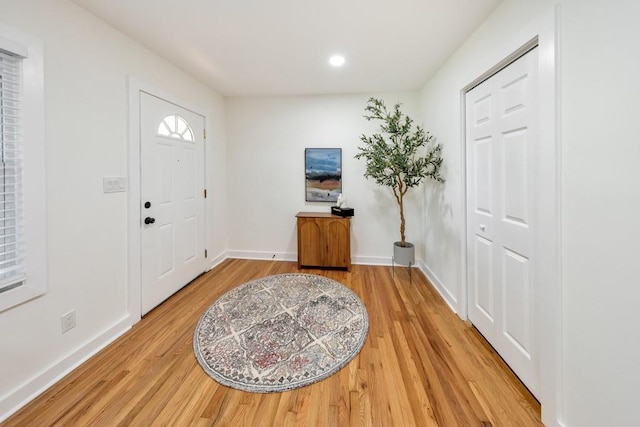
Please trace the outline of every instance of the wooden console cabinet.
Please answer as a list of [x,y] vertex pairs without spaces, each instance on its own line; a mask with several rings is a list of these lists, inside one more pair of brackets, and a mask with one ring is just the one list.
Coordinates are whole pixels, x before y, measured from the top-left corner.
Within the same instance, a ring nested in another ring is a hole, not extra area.
[[299,212],[297,216],[298,252],[298,268],[310,267],[323,268],[342,268],[349,271],[351,267],[350,246],[350,218],[324,213]]

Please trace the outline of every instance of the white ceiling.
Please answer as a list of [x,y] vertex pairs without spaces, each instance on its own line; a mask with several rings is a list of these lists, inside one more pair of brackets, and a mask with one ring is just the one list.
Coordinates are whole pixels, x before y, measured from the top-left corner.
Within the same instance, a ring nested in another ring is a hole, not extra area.
[[[81,6],[226,96],[361,93],[418,90],[464,40],[480,25],[502,0],[200,0],[73,0]],[[340,53],[346,57],[346,63],[341,69],[332,68],[328,63],[329,55]]]

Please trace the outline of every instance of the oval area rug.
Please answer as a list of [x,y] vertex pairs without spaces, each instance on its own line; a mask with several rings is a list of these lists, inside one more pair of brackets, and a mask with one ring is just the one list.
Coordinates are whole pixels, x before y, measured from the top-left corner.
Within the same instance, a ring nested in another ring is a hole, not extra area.
[[365,342],[368,330],[368,318],[366,309],[360,299],[350,289],[335,281],[321,276],[308,274],[280,274],[253,280],[237,287],[223,295],[210,306],[200,318],[194,334],[193,347],[198,362],[211,377],[223,385],[249,392],[280,392],[305,386],[321,380],[338,371],[358,354]]

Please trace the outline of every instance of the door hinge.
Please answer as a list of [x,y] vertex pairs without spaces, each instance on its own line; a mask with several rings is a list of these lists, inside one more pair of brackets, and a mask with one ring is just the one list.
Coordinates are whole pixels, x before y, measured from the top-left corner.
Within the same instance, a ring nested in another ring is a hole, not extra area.
[[207,189],[204,189],[204,198],[207,198]]
[[203,138],[206,139],[206,129],[203,129]]
[[208,254],[208,252],[206,248],[204,252],[204,257],[207,258]]

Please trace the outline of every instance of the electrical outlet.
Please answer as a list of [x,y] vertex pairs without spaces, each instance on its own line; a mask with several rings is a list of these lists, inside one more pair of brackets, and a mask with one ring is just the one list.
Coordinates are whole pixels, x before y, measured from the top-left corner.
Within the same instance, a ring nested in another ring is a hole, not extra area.
[[73,310],[68,313],[61,316],[61,329],[62,333],[64,333],[73,328],[76,326],[76,321],[75,310]]

